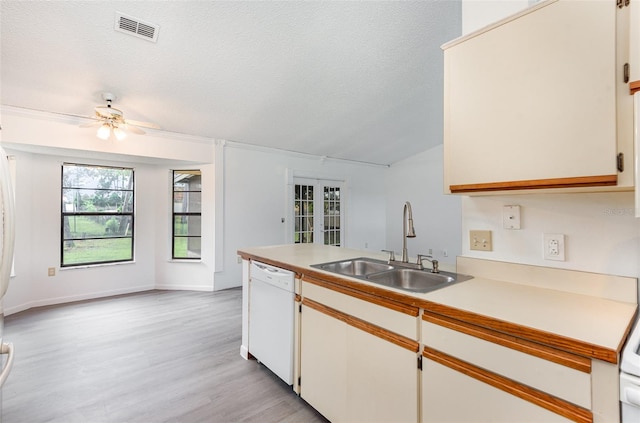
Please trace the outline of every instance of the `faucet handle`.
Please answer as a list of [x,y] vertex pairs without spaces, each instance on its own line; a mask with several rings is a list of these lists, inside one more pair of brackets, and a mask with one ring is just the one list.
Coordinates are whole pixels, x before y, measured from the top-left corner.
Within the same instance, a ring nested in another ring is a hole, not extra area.
[[431,262],[432,264],[432,268],[431,272],[434,273],[439,273],[439,264],[438,260],[434,259],[433,259],[431,255],[424,255],[418,254],[417,259],[417,263],[422,269],[422,262],[423,260],[427,260]]
[[385,249],[381,250],[381,251],[389,253],[389,262],[394,261],[395,261],[395,252],[392,250],[386,250]]

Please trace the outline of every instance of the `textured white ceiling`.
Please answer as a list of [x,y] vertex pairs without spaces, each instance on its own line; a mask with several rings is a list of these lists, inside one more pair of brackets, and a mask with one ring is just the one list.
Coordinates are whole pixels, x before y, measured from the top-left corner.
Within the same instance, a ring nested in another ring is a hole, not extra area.
[[[442,43],[461,35],[461,2],[448,0],[353,2],[140,1],[1,1],[1,52],[0,100],[2,104],[75,115],[91,115],[95,105],[101,104],[100,94],[106,90],[119,96],[114,105],[124,110],[126,118],[154,122],[169,131],[332,157],[387,165],[442,143]],[[114,31],[115,11],[160,25],[157,44]]]

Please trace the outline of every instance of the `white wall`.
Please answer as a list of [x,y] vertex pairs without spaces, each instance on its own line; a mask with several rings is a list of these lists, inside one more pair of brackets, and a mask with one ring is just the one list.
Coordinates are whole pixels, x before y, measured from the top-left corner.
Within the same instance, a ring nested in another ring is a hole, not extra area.
[[[16,156],[16,224],[15,275],[12,279],[4,301],[5,313],[10,314],[30,307],[151,289],[154,287],[155,237],[155,219],[137,219],[135,225],[135,263],[81,268],[60,269],[60,186],[62,157],[21,152],[7,149],[7,153]],[[152,166],[139,166],[135,166],[136,188],[136,215],[153,215],[157,185],[157,170]],[[50,278],[46,270],[51,267],[55,268],[57,274]],[[116,163],[101,160],[100,164],[111,165]]]
[[[211,188],[215,183],[213,164],[215,158],[214,141],[166,133],[147,134],[143,137],[131,135],[123,142],[101,141],[95,137],[95,130],[78,128],[78,122],[72,119],[39,112],[33,112],[2,106],[2,144],[6,151],[16,157],[16,224],[15,275],[4,300],[5,314],[10,314],[30,307],[158,288],[213,290],[214,260],[215,255],[214,202]],[[135,262],[89,267],[60,269],[60,195],[61,163],[68,162],[134,167],[136,187]],[[171,208],[170,199],[171,180],[170,169],[180,169],[199,168],[203,170],[203,185],[208,191],[203,200],[207,203],[203,208],[203,261],[196,263],[170,261]],[[46,270],[51,267],[56,268],[56,276],[49,277]]]
[[[591,272],[636,277],[640,276],[640,221],[634,217],[634,201],[632,193],[594,193],[590,194],[536,194],[463,198],[463,255],[471,257],[587,271]],[[550,261],[543,258],[543,233],[560,233],[565,235],[565,261]],[[493,252],[470,251],[468,232],[471,228],[492,230]],[[521,230],[502,229],[502,205],[521,205]]]
[[[16,194],[17,211],[16,272],[4,301],[6,314],[37,306],[157,288],[164,289],[217,290],[241,285],[241,270],[235,254],[240,247],[287,243],[285,224],[280,220],[288,214],[292,175],[344,180],[345,185],[345,246],[376,251],[385,248],[385,201],[384,178],[387,168],[265,149],[258,149],[231,143],[216,146],[214,140],[151,131],[143,137],[130,136],[122,143],[96,139],[94,130],[78,128],[78,121],[68,117],[3,106],[2,146],[16,158],[17,179]],[[135,263],[67,269],[60,269],[59,223],[60,167],[64,161],[134,167],[136,171]],[[171,261],[171,236],[170,169],[200,168],[203,172],[202,245],[202,260],[198,262]],[[48,267],[56,268],[56,277],[47,276]]]
[[403,208],[406,201],[410,202],[412,206],[416,238],[407,239],[408,252],[412,260],[418,254],[428,254],[431,248],[434,257],[442,262],[455,263],[455,257],[461,254],[461,197],[443,194],[443,145],[439,146],[392,165],[386,177],[386,230],[387,248],[402,253],[402,228]]
[[237,250],[246,247],[289,243],[293,241],[286,238],[287,230],[286,225],[292,225],[288,218],[291,184],[292,176],[316,177],[344,180],[346,185],[345,208],[346,247],[377,251],[385,247],[385,201],[384,178],[387,167],[382,167],[328,159],[274,150],[252,148],[228,142],[224,148],[224,189],[222,201],[224,206],[224,225],[223,268],[215,276],[215,290],[241,285],[241,266],[237,259]]
[[[209,291],[214,290],[215,254],[215,240],[216,236],[215,223],[215,166],[211,164],[196,164],[189,166],[180,165],[170,168],[163,166],[158,166],[156,186],[155,210],[151,211],[147,216],[155,221],[155,289],[175,289]],[[201,260],[172,260],[171,237],[171,202],[172,170],[186,170],[188,169],[200,169],[202,173],[201,246]]]
[[468,34],[481,28],[489,24],[516,13],[529,6],[537,2],[536,0],[462,0],[462,34]]

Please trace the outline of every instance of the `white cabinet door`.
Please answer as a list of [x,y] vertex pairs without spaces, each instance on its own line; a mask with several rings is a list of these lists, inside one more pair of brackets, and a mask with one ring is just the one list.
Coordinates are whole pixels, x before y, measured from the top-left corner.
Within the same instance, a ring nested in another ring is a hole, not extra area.
[[335,423],[345,421],[347,400],[347,324],[303,304],[301,321],[300,370],[301,381],[300,386],[301,397],[328,419]]
[[347,415],[347,421],[352,422],[375,423],[373,422],[414,423],[418,421],[418,378],[417,357],[416,353],[354,327],[349,327],[348,334],[347,395],[348,400]]
[[[631,108],[627,85],[622,82],[622,54],[617,51],[620,14],[628,14],[628,10],[621,12],[612,1],[561,1],[545,2],[519,15],[445,46],[445,125],[444,129],[445,169],[445,192],[491,191],[619,184],[623,183],[633,186],[633,164]],[[616,158],[621,148],[619,143],[630,149],[625,156],[626,173],[618,174]]]
[[418,421],[418,388],[419,380],[416,352],[402,347],[359,328],[349,325],[342,320],[303,304],[301,322],[300,395],[312,406],[333,423],[377,422],[414,423]]
[[640,87],[640,3],[634,1],[629,4],[631,17],[630,20],[630,32],[629,36],[630,44],[630,55],[629,59],[630,69],[630,79],[632,83],[635,83],[634,87]]
[[507,423],[513,423],[569,422],[570,420],[552,412],[475,379],[457,371],[425,358],[423,362],[422,387],[422,422],[429,423],[457,422],[464,423],[480,421],[484,422]]

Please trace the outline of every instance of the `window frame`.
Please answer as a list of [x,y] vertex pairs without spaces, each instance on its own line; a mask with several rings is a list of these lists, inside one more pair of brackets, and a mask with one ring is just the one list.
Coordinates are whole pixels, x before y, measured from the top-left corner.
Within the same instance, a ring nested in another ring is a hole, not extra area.
[[198,261],[202,260],[202,251],[200,248],[200,254],[194,257],[182,256],[176,257],[176,238],[196,238],[200,239],[200,247],[202,247],[202,227],[200,227],[199,235],[182,235],[176,234],[176,217],[180,216],[185,217],[189,217],[196,216],[200,218],[200,224],[202,221],[202,202],[200,204],[200,212],[194,212],[189,211],[185,212],[175,212],[175,197],[177,192],[182,193],[200,193],[201,199],[202,200],[202,185],[199,190],[184,190],[176,191],[176,173],[189,173],[194,174],[197,172],[202,183],[202,169],[173,169],[171,172],[171,179],[172,183],[171,192],[171,260],[179,260]]
[[[61,235],[60,240],[60,268],[73,268],[120,263],[125,263],[134,262],[135,256],[135,169],[130,167],[121,166],[101,165],[77,163],[64,162],[61,167],[60,196],[60,209],[61,213],[60,226]],[[97,191],[118,191],[131,192],[131,211],[110,212],[106,211],[98,212],[66,211],[63,200],[65,189],[89,189]],[[86,240],[113,239],[128,239],[131,238],[130,258],[125,259],[107,260],[66,264],[64,263],[65,253],[65,243],[69,241]],[[64,175],[65,167],[73,166],[91,168],[126,170],[131,171],[131,189],[114,189],[94,188],[68,187],[64,185]],[[122,236],[97,236],[82,238],[65,238],[65,217],[84,216],[88,217],[103,216],[115,217],[116,216],[122,216],[129,217],[131,224],[129,230]],[[126,235],[130,232],[130,236]]]

